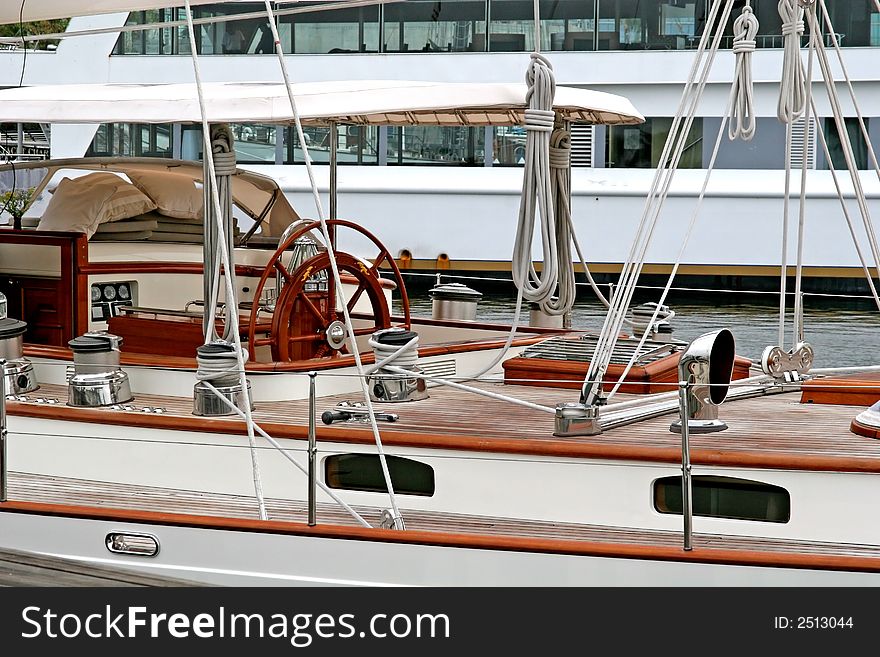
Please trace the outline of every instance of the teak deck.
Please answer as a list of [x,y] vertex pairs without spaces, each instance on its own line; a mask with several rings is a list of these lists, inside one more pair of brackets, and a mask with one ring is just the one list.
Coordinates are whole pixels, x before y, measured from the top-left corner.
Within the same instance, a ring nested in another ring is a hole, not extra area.
[[[680,436],[669,431],[673,413],[607,431],[597,436],[566,438],[553,437],[554,415],[446,387],[431,388],[429,400],[375,405],[378,410],[400,414],[398,422],[379,422],[384,444],[389,445],[579,458],[593,458],[680,463]],[[865,407],[800,403],[800,392],[793,392],[725,402],[719,413],[730,429],[716,434],[691,434],[691,459],[696,464],[763,468],[866,472],[880,472],[880,441],[850,432],[851,420]],[[64,406],[66,391],[63,386],[46,385],[28,398],[55,396],[62,401],[56,405],[9,401],[8,414],[89,422],[239,435],[245,433],[244,423],[236,418],[201,418],[193,416],[191,399],[138,394],[132,405],[166,408],[165,414],[105,409],[77,409]],[[303,439],[307,436],[308,400],[257,403],[254,419],[274,438]],[[572,391],[524,386],[507,386],[483,382],[476,386],[551,407],[577,398]],[[373,435],[367,424],[341,422],[327,426],[316,420],[319,441],[373,444]],[[343,401],[360,401],[360,395],[353,393],[317,399],[317,415]]]

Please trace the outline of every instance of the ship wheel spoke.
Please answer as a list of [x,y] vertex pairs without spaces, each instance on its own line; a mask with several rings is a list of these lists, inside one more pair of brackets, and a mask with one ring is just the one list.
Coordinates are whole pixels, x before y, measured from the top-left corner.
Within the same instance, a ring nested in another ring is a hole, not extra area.
[[291,274],[283,264],[279,261],[274,262],[274,268],[284,279],[286,283],[290,283],[294,280]]
[[300,291],[297,295],[297,299],[301,300],[306,308],[321,322],[325,321],[325,316],[317,306],[308,297],[304,291]]
[[311,342],[325,339],[323,333],[309,333],[309,334],[290,336],[287,338],[287,342],[293,344],[291,343]]
[[382,250],[379,254],[377,258],[374,262],[370,269],[370,272],[377,277],[379,276],[379,269],[381,265],[385,260],[390,258],[390,253],[386,250]]
[[361,280],[358,287],[351,297],[347,305],[347,309],[349,313],[351,313],[360,297],[366,288],[365,283]]

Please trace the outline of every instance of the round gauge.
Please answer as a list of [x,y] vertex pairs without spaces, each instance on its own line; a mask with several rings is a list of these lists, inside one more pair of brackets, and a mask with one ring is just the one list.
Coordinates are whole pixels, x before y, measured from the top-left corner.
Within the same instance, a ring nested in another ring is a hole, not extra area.
[[99,287],[93,286],[91,289],[91,296],[92,302],[99,302],[101,299],[101,291]]
[[130,293],[128,285],[124,284],[121,284],[118,289],[118,295],[121,300],[130,300]]
[[116,289],[111,285],[106,285],[103,289],[103,295],[106,300],[111,301],[115,299],[116,295]]

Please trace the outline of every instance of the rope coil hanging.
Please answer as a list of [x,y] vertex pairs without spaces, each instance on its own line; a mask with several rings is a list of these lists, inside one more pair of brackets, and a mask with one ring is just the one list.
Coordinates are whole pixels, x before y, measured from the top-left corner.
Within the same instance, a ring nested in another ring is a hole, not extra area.
[[752,66],[752,55],[756,48],[755,38],[759,29],[759,22],[748,2],[733,25],[734,39],[732,50],[736,58],[736,64],[732,94],[732,119],[729,124],[728,136],[731,141],[740,138],[745,141],[750,141],[755,134],[756,122],[754,111],[754,100]]
[[[512,273],[515,284],[527,301],[539,303],[546,313],[556,315],[564,314],[570,310],[574,299],[566,300],[567,307],[558,300],[551,299],[559,283],[559,271],[571,268],[570,248],[563,248],[570,256],[563,262],[559,250],[560,246],[554,202],[551,167],[551,137],[554,128],[555,114],[552,108],[556,86],[551,63],[540,53],[531,53],[526,75],[528,88],[526,96],[525,125],[527,136],[523,183],[512,263]],[[532,246],[535,229],[536,211],[540,216],[543,268],[540,274],[536,271],[532,258]],[[554,164],[560,164],[568,157],[556,151],[553,157]],[[556,138],[557,149],[564,145]]]
[[782,123],[791,123],[804,114],[806,104],[806,76],[800,51],[802,38],[805,32],[804,9],[799,5],[798,0],[779,0],[778,7],[778,12],[782,21],[783,51],[783,59],[782,80],[777,108],[777,116]]

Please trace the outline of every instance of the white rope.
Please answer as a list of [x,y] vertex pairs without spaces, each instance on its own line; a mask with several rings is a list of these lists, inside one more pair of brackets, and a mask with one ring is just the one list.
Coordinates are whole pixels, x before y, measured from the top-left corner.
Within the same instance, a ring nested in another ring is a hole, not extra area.
[[749,142],[755,134],[756,122],[754,111],[754,99],[752,65],[752,56],[756,47],[755,38],[759,29],[759,23],[753,11],[749,0],[734,24],[733,29],[734,33],[733,50],[736,60],[733,88],[734,101],[728,135],[730,140],[741,139]]
[[372,335],[368,342],[375,354],[376,362],[374,366],[364,371],[370,373],[378,370],[391,363],[403,368],[409,368],[415,366],[418,360],[418,336],[414,337],[402,346],[390,345],[379,342]]
[[693,232],[704,201],[709,182],[714,169],[723,139],[726,124],[734,107],[737,93],[736,88],[732,88],[727,107],[724,113],[721,125],[717,134],[710,160],[695,207],[675,261],[664,288],[650,320],[641,336],[638,344],[622,373],[607,397],[608,401],[618,392],[626,377],[635,363],[648,337],[651,333],[673,284],[688,244]]
[[[804,330],[802,316],[803,297],[801,293],[803,274],[803,256],[805,237],[806,203],[808,160],[808,148],[804,148],[802,153],[801,170],[796,268],[795,281],[793,328],[793,337],[792,344],[796,345],[804,340]],[[811,29],[807,56],[808,60],[806,75],[806,81],[804,119],[805,131],[809,127],[811,119],[812,77],[814,54],[818,51],[825,52],[820,43],[821,33],[815,23],[815,5],[811,5],[805,12],[810,22]]]
[[[288,71],[274,14],[269,0],[265,0],[265,10],[273,36],[275,48],[290,103],[295,125],[314,199],[334,280],[337,298],[336,302],[342,309],[347,336],[358,374],[380,462],[392,509],[394,526],[399,529],[405,529],[404,520],[399,509],[378,426],[367,386],[365,372],[356,341],[353,325],[344,294],[334,248],[316,182],[309,152]],[[331,138],[337,138],[334,133]]]
[[[851,142],[847,133],[842,108],[827,54],[823,48],[818,50],[818,61],[821,69],[826,90],[832,110],[836,128],[840,137],[840,141],[847,167],[853,186],[857,203],[876,266],[880,269],[880,251],[866,199],[864,190],[855,160]],[[836,38],[833,34],[833,28],[824,1],[820,3],[828,26],[832,33],[832,41],[836,44]],[[861,122],[861,109],[850,84],[851,95]],[[869,284],[874,292],[874,286],[868,270],[866,268]],[[829,165],[833,172],[833,168],[830,156],[828,156]],[[821,31],[818,27],[814,28],[811,22],[811,30]],[[810,14],[811,21],[815,20],[815,16]],[[843,204],[842,193],[838,192]],[[845,215],[848,219],[848,214],[845,210]],[[856,247],[860,254],[860,249]]]
[[[828,26],[829,34],[833,46],[851,98],[858,120],[859,124],[867,149],[868,155],[879,181],[880,179],[880,166],[872,140],[867,130],[867,126],[848,71],[837,36],[834,30],[827,8],[823,2],[822,7],[826,25]],[[874,0],[879,12],[880,12],[880,0]],[[873,235],[873,224],[871,233]]]
[[[365,527],[372,527],[360,514],[338,496],[317,477],[315,482],[332,500],[338,504],[345,510],[360,524]],[[257,432],[262,436],[289,461],[304,474],[308,477],[308,469],[295,460],[275,439],[255,423],[254,426]],[[209,381],[205,384],[234,412],[242,418],[247,420],[245,413],[219,392]]]
[[[855,109],[862,135],[873,167],[878,180],[880,180],[880,165],[877,161],[877,155],[874,149],[874,144],[868,132],[868,128],[851,79],[833,26],[824,0],[821,5],[826,24],[830,33],[832,43],[845,80],[849,95]],[[874,254],[874,261],[880,272],[880,254],[878,256],[877,235],[874,229],[874,223],[868,218],[867,202],[862,213],[862,219],[865,223],[865,228],[871,249]],[[858,185],[857,189],[862,191],[861,178],[853,182],[853,186]],[[880,0],[874,0],[877,2],[878,12],[880,12]],[[861,204],[861,197],[857,193],[856,197]],[[826,61],[826,66],[830,71],[830,66]],[[848,145],[851,140],[847,139]]]
[[[58,33],[31,34],[12,37],[0,37],[0,43],[22,44],[26,42],[52,40],[62,40],[75,37],[138,32],[150,30],[170,30],[177,27],[187,27],[187,20],[164,21],[104,28],[95,28],[83,30],[74,30]],[[283,16],[363,7],[399,2],[402,0],[342,0],[335,2],[325,1],[303,7],[290,9],[279,9],[275,11],[275,16]],[[263,18],[265,12],[256,11],[196,18],[192,21],[193,25],[214,25]],[[276,0],[283,3],[301,2],[301,0]]]
[[777,108],[777,115],[780,121],[787,124],[791,123],[804,113],[806,106],[806,79],[800,51],[802,37],[804,33],[804,9],[798,4],[798,0],[778,0],[778,12],[782,21],[782,32],[784,51],[780,93]]
[[[880,298],[871,275],[870,270],[860,245],[838,177],[837,172],[832,162],[829,148],[823,132],[818,130],[819,140],[828,163],[837,194],[840,201],[842,210],[855,248],[864,272],[869,287],[878,309],[880,309]],[[812,105],[814,114],[818,114],[813,100]],[[875,254],[875,264],[877,264],[876,255],[876,250],[873,249]]]
[[426,380],[457,389],[462,390],[486,397],[502,401],[551,414],[555,414],[556,410],[553,408],[530,402],[516,398],[458,383],[444,378],[416,372],[392,365],[386,365],[384,369],[390,372],[403,375],[409,377],[420,377]]
[[[527,138],[522,191],[512,261],[512,274],[516,286],[522,290],[523,298],[532,302],[544,303],[553,295],[558,283],[558,264],[555,219],[549,172],[549,149],[555,114],[552,109],[555,92],[555,83],[550,62],[544,56],[532,52],[526,76],[528,87],[526,98],[529,107],[525,111],[525,124]],[[532,257],[532,245],[535,229],[535,210],[540,214],[540,228],[543,268],[540,276],[536,271]]]
[[[709,67],[703,60],[711,33],[711,29],[704,31],[676,113],[645,203],[642,216],[626,262],[622,269],[618,291],[606,316],[586,379],[599,380],[603,379],[621,328],[644,258],[644,254],[651,239],[662,201],[655,204],[656,198],[662,195],[672,180],[667,167],[676,166],[690,125],[686,120],[684,130],[681,126],[682,118],[686,115],[692,120],[695,110],[695,103],[701,92],[694,93],[694,85],[705,84]],[[592,404],[599,394],[598,384],[585,384],[581,395],[583,403]],[[707,25],[714,27],[722,0],[716,0],[711,7]],[[717,30],[709,58],[709,65],[720,44],[721,30]],[[721,24],[726,24],[732,4],[731,0],[727,0]],[[670,163],[670,156],[675,149],[674,163]]]
[[[589,382],[603,379],[624,322],[626,309],[629,305],[645,260],[645,254],[650,244],[665,200],[681,156],[685,148],[698,104],[706,84],[712,63],[720,45],[723,30],[719,27],[712,37],[712,45],[706,53],[712,28],[704,31],[687,81],[646,200],[635,238],[621,273],[619,290],[612,300],[612,305],[606,316],[595,352],[588,369],[580,400],[588,405],[595,404],[600,394],[600,386]],[[712,4],[707,22],[708,26],[724,26],[728,20],[732,6],[732,0],[717,0]],[[724,8],[719,22],[718,11],[723,3]]]
[[[784,348],[785,340],[788,242],[792,164],[791,155],[794,122],[803,115],[806,104],[806,78],[800,50],[802,37],[804,32],[803,9],[796,0],[778,0],[778,12],[782,21],[782,32],[784,49],[780,91],[777,107],[777,117],[786,127],[785,157],[784,167],[785,171],[781,247],[779,322],[778,344]],[[808,149],[810,126],[805,120],[805,153]]]
[[[239,381],[242,391],[242,399],[245,409],[252,467],[252,476],[261,520],[267,520],[268,516],[263,495],[260,469],[257,457],[253,418],[251,414],[251,405],[244,364],[248,354],[241,346],[239,330],[232,331],[239,374]],[[210,126],[208,122],[203,90],[190,4],[189,0],[184,0],[188,31],[196,85],[202,120],[204,156],[211,178],[216,180],[212,146],[210,142]],[[216,185],[210,185],[213,191],[211,198],[216,218],[219,238],[218,242],[225,271],[230,274],[234,271],[226,242],[219,196]],[[231,274],[223,278],[226,284],[228,322],[238,328],[238,317],[235,291],[233,287]]]

